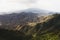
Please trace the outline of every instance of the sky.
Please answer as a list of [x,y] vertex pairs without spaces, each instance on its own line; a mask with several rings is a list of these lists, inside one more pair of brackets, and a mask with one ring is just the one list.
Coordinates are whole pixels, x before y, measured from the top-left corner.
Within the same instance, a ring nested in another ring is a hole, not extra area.
[[19,10],[24,10],[30,8],[37,8],[41,9],[46,10],[57,12],[60,12],[60,0],[0,0],[0,12],[11,12]]

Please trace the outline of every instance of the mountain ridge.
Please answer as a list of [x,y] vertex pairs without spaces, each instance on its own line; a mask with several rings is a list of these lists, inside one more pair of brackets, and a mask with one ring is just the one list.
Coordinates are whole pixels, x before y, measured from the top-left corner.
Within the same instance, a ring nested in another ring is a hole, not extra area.
[[[12,28],[16,27],[16,25],[23,25],[23,24],[25,25],[25,24],[31,23],[32,22],[33,23],[33,22],[36,22],[37,23],[37,22],[40,22],[40,20],[42,20],[45,17],[41,16],[42,14],[39,15],[38,13],[32,13],[32,12],[21,12],[21,13],[12,13],[12,14],[7,14],[7,15],[0,15],[0,27],[1,25],[5,25],[6,26],[7,25],[7,26],[11,26],[7,28],[10,28],[11,27]],[[13,27],[11,27],[12,25]],[[39,16],[39,17],[38,16]],[[13,25],[14,25],[14,26]],[[4,27],[5,28],[5,27]]]

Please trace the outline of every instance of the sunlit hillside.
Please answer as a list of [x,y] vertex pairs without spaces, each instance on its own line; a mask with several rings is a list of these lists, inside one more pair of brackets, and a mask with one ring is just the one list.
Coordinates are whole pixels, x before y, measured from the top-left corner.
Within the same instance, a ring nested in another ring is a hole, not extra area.
[[[4,29],[0,29],[0,40],[60,40],[60,14],[55,14],[48,16],[44,19],[46,20],[48,20],[43,22],[37,23],[29,23],[26,25],[17,25],[15,29],[14,30]],[[0,26],[0,27],[4,27],[2,26],[6,27],[6,25],[4,25]],[[12,25],[11,26],[12,28]]]

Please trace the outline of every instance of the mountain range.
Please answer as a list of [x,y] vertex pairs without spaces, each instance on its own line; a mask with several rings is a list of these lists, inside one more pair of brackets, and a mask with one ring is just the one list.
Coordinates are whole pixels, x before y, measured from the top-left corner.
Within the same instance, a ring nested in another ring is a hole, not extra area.
[[[46,11],[44,11],[33,9],[27,9],[29,10],[25,10],[21,12],[22,11],[18,12],[13,12],[10,14],[0,15],[0,40],[60,40],[60,14],[56,13],[57,14],[53,14],[53,12],[50,12],[46,13]],[[41,12],[40,13],[40,11],[41,11]],[[50,15],[50,13],[51,13],[51,14]]]
[[[37,23],[41,21],[45,18],[45,16],[49,15],[49,12],[42,10],[36,9],[32,8],[34,9],[29,9],[23,10],[21,13],[21,11],[17,13],[18,12],[13,12],[10,14],[0,15],[0,27],[2,25],[9,26],[7,27],[1,27],[4,28],[9,29],[7,28],[11,29],[10,28],[12,29],[16,27],[18,25],[25,25],[31,23]],[[14,27],[11,27],[12,26]]]

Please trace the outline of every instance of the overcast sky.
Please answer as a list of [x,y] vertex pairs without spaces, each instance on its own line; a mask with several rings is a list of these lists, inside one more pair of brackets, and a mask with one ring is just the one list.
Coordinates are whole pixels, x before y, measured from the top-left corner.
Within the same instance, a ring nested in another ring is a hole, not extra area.
[[22,10],[30,8],[37,8],[47,10],[51,11],[60,12],[60,0],[0,0],[0,12],[6,12],[13,11]]

